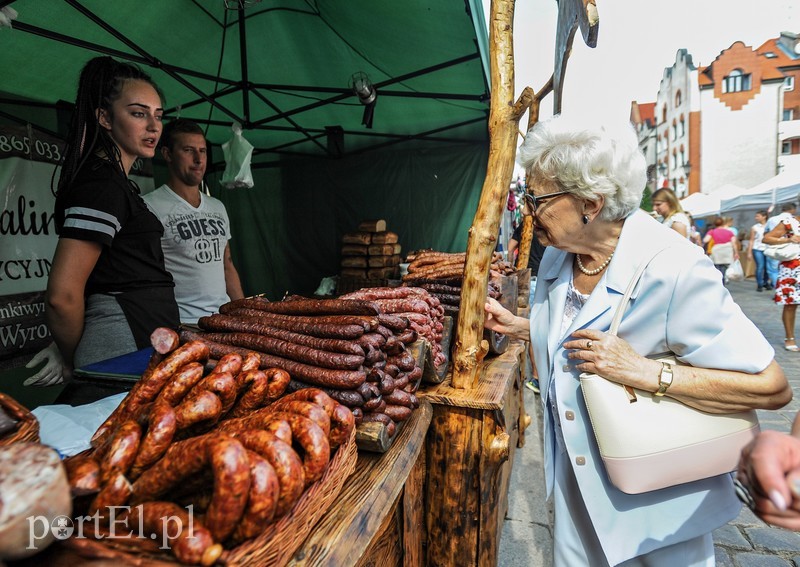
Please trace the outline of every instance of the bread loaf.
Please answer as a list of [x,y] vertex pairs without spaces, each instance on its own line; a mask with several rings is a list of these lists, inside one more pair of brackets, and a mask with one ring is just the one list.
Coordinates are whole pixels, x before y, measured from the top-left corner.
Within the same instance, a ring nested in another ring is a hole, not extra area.
[[371,235],[371,244],[392,244],[397,243],[399,238],[397,234],[390,231],[386,231],[382,232],[378,232]]
[[353,232],[349,233],[345,233],[342,238],[342,244],[350,244],[367,245],[371,244],[372,238],[372,233],[366,232]]
[[386,221],[382,219],[377,220],[366,220],[361,222],[358,227],[358,230],[364,232],[381,232],[386,231]]
[[383,267],[381,268],[371,268],[367,270],[367,274],[369,279],[384,279],[396,277],[397,271],[396,267]]
[[342,268],[341,272],[341,276],[345,278],[362,279],[367,279],[367,270],[363,269],[351,268]]
[[400,254],[401,250],[400,244],[373,244],[368,247],[368,254],[371,256],[386,256],[391,255]]
[[368,268],[368,260],[367,256],[343,256],[341,262],[341,266],[345,268]]
[[370,256],[369,259],[369,264],[368,264],[370,268],[377,267],[393,267],[399,265],[401,259],[400,255],[383,255],[381,256]]
[[364,256],[368,255],[368,246],[352,244],[346,244],[342,246],[341,252],[342,256]]

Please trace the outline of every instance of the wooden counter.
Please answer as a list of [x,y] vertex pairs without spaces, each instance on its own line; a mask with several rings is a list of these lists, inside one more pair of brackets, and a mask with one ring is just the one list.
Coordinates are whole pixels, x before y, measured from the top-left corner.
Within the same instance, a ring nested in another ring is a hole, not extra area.
[[514,341],[503,354],[484,360],[478,387],[471,390],[453,389],[448,378],[443,384],[422,388],[417,394],[420,399],[429,401],[433,406],[433,415],[427,438],[427,460],[428,472],[425,488],[426,524],[427,540],[437,544],[427,546],[424,564],[432,566],[449,566],[496,565],[499,541],[507,506],[508,483],[516,449],[522,438],[527,420],[522,395],[522,370],[527,353],[527,343]]

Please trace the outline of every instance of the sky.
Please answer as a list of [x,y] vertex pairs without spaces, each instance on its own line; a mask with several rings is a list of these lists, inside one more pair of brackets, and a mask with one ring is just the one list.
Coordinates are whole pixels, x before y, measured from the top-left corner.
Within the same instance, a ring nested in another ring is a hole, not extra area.
[[[708,65],[723,51],[737,40],[755,48],[784,31],[800,33],[800,0],[596,0],[600,20],[597,48],[588,48],[578,30],[575,37],[572,54],[567,66],[562,113],[602,112],[610,119],[629,120],[631,100],[641,103],[655,102],[664,68],[672,66],[678,49],[687,49],[697,67]],[[514,28],[515,90],[517,96],[526,85],[538,91],[550,77],[553,69],[557,6],[556,0],[516,0]],[[540,119],[553,114],[553,94],[543,100]],[[484,0],[484,12],[488,14],[490,0]]]

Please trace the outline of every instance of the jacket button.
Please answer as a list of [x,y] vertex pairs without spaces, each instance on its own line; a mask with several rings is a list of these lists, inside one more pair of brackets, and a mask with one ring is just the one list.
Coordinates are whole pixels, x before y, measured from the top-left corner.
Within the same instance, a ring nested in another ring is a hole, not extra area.
[[582,466],[586,464],[586,460],[585,457],[581,456],[575,458],[575,460],[576,464]]
[[572,421],[575,419],[575,415],[573,411],[566,411],[565,414],[565,419],[571,421]]
[[571,365],[570,364],[566,364],[562,366],[562,371],[566,372],[570,372],[572,369]]

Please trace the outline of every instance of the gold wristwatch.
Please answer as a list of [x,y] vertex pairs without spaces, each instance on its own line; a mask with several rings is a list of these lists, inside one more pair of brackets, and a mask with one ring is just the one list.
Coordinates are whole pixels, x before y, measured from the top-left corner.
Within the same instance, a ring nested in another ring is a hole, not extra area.
[[661,360],[662,368],[659,375],[658,390],[653,394],[658,397],[664,396],[673,381],[673,375],[672,364]]

